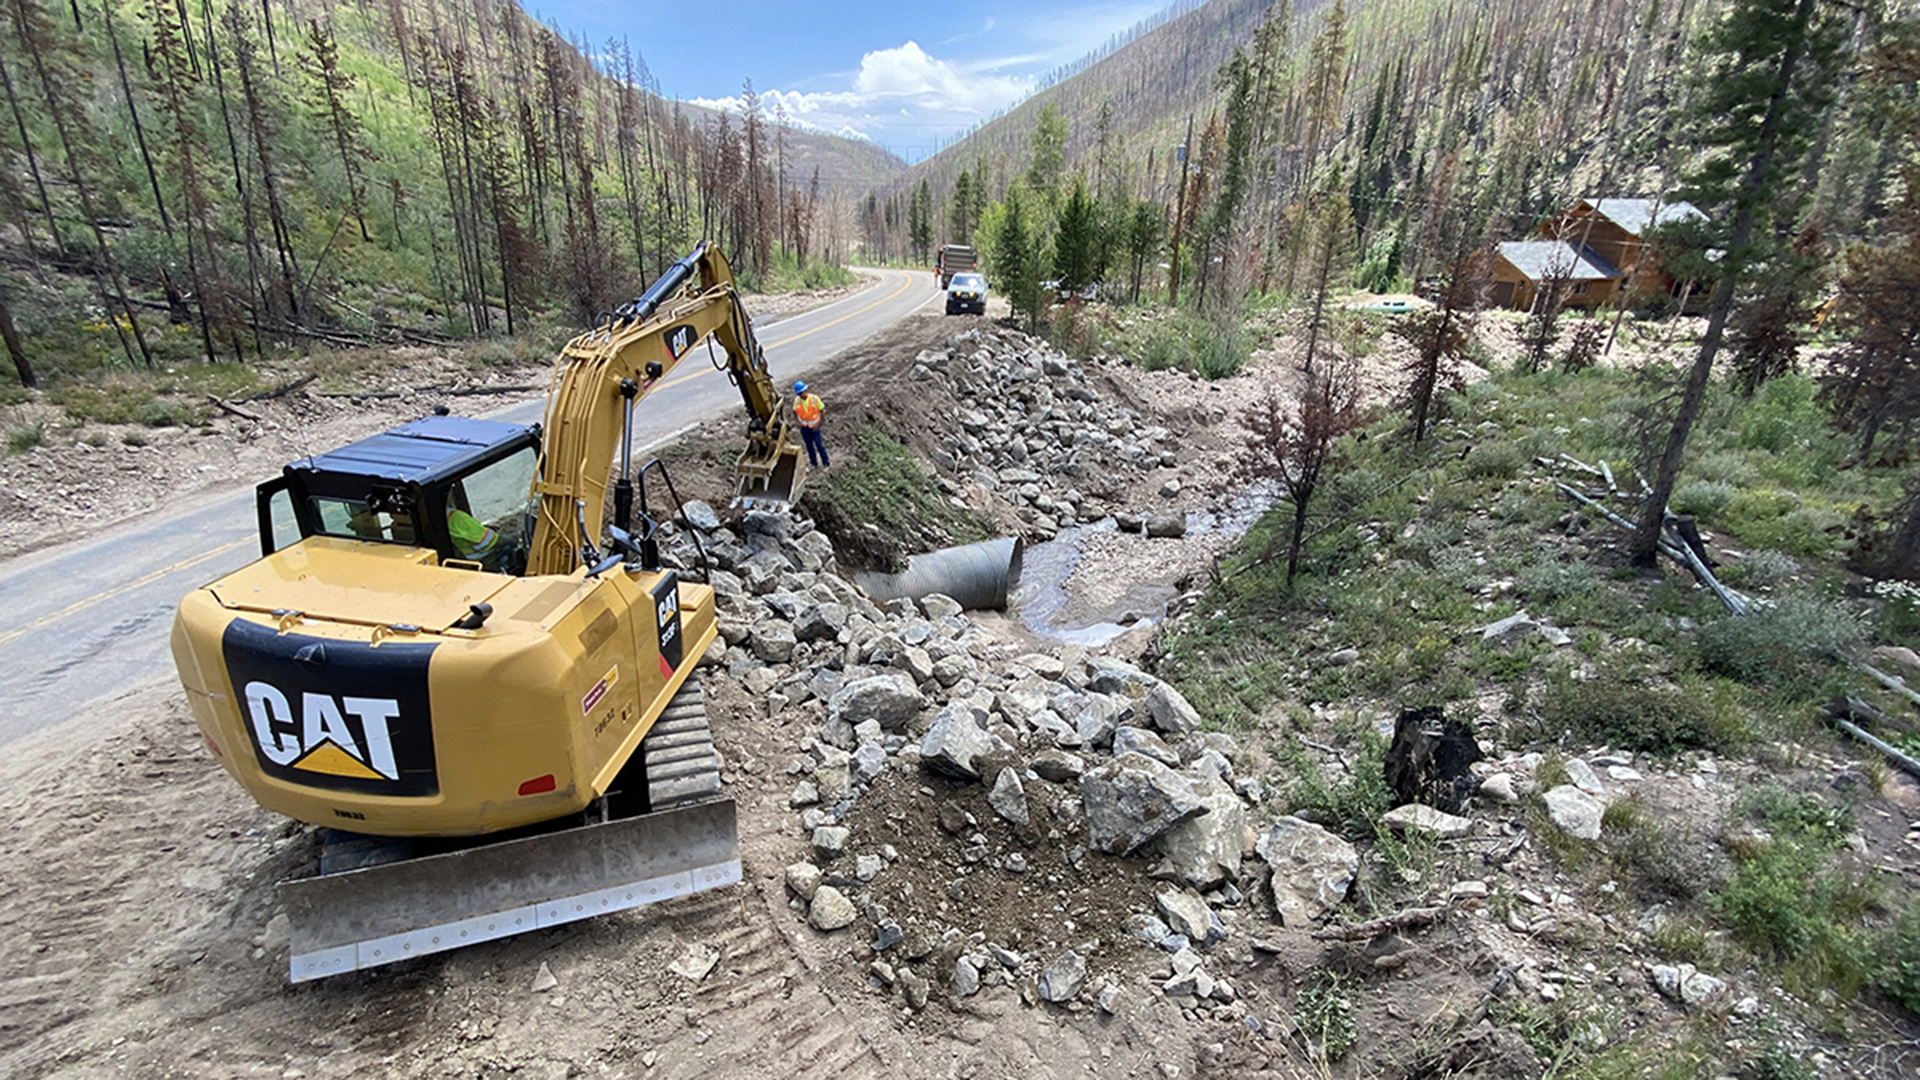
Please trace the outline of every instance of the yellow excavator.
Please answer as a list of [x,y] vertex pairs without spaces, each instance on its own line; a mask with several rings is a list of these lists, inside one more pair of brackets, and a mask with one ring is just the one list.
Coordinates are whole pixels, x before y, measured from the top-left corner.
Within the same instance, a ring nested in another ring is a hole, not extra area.
[[[660,461],[633,470],[634,412],[702,342],[717,342],[751,419],[736,467],[736,505],[778,511],[797,497],[805,477],[789,401],[776,391],[723,255],[703,243],[640,296],[564,346],[540,426],[434,415],[293,464],[256,491],[263,558],[184,597],[173,628],[171,650],[207,748],[261,806],[325,829],[317,874],[279,884],[291,931],[291,979],[298,983],[725,885],[740,880],[735,805],[723,796],[703,698],[691,672],[716,636],[714,592],[664,564],[658,532],[680,503]],[[656,474],[672,503],[657,520],[647,497],[647,475]]]

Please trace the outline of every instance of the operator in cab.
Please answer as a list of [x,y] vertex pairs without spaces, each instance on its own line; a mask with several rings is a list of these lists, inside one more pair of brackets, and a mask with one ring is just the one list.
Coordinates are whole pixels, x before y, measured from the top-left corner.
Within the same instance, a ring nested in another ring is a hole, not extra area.
[[797,381],[794,385],[794,414],[799,423],[810,466],[823,468],[831,466],[820,428],[824,410],[823,403],[818,395],[810,392],[806,383]]
[[469,513],[450,506],[447,511],[447,522],[449,534],[456,548],[463,557],[482,560],[493,554],[499,542],[499,536],[496,530],[484,524]]

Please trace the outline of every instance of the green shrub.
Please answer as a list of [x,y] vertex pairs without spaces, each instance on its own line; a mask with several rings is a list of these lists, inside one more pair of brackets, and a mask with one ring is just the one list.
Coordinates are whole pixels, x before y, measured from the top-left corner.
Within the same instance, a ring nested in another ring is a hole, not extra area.
[[1739,491],[1732,485],[1717,481],[1694,481],[1679,486],[1674,493],[1671,505],[1676,512],[1693,515],[1711,523],[1719,518],[1733,502]]
[[1228,377],[1238,372],[1248,361],[1251,349],[1245,335],[1237,330],[1230,331],[1215,327],[1198,339],[1194,352],[1194,369],[1201,377],[1210,381]]
[[1290,813],[1322,825],[1351,839],[1368,839],[1376,836],[1381,816],[1394,807],[1394,795],[1386,785],[1383,764],[1385,745],[1378,735],[1369,730],[1362,733],[1358,752],[1353,755],[1350,771],[1338,778],[1330,777],[1317,759],[1308,756],[1299,745],[1287,745],[1281,753],[1294,778],[1285,792]]
[[1729,450],[1717,450],[1702,455],[1699,459],[1687,468],[1687,473],[1696,481],[1725,484],[1737,488],[1756,483],[1759,479],[1759,471],[1745,453]]
[[1889,930],[1882,934],[1876,951],[1882,961],[1874,981],[1879,992],[1912,1014],[1920,1017],[1920,907],[1909,907]]
[[1546,561],[1527,564],[1516,574],[1515,583],[1520,595],[1529,600],[1544,603],[1587,596],[1598,588],[1600,580],[1590,563],[1583,561],[1559,562]]
[[1815,400],[1815,383],[1807,377],[1789,374],[1769,381],[1740,414],[1738,422],[1738,441],[1744,448],[1777,454],[1806,441],[1808,433],[1824,430],[1826,420]]
[[1518,474],[1526,460],[1519,447],[1510,442],[1495,442],[1476,445],[1469,453],[1465,462],[1466,474],[1476,479],[1499,480],[1510,479]]
[[1802,594],[1787,594],[1744,617],[1728,614],[1702,626],[1697,637],[1700,660],[1707,669],[1747,683],[1790,688],[1804,688],[1824,674],[1834,655],[1850,653],[1865,637],[1858,615],[1837,602]]
[[1358,1038],[1357,1024],[1341,979],[1335,974],[1323,970],[1319,976],[1301,991],[1295,1003],[1293,1017],[1302,1035],[1317,1048],[1322,1059],[1326,1061],[1338,1060],[1353,1048]]
[[1187,357],[1185,343],[1173,329],[1160,325],[1153,330],[1142,344],[1137,360],[1140,367],[1148,371],[1159,371],[1183,367]]
[[1550,680],[1539,703],[1539,718],[1547,726],[1539,735],[1550,741],[1569,733],[1577,744],[1600,745],[1655,754],[1671,754],[1687,748],[1716,748],[1736,744],[1744,734],[1708,696],[1651,681],[1651,673],[1615,666],[1584,682],[1563,675]]
[[12,425],[8,430],[8,444],[12,453],[24,453],[44,443],[45,437],[44,425],[36,420]]
[[1716,860],[1711,848],[1682,829],[1666,825],[1654,818],[1636,798],[1625,798],[1609,804],[1602,818],[1602,841],[1614,865],[1625,876],[1656,896],[1687,900],[1719,887],[1725,876],[1724,860]]
[[134,421],[149,427],[184,427],[191,426],[200,420],[198,409],[166,398],[155,398],[140,405],[135,412]]

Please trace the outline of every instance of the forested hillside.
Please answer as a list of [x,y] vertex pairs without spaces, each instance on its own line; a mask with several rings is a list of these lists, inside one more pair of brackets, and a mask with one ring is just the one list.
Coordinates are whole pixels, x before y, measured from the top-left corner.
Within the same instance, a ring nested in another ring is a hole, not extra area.
[[[1394,270],[1417,274],[1433,267],[1428,241],[1448,208],[1470,209],[1470,230],[1497,237],[1517,236],[1569,198],[1587,194],[1646,195],[1678,185],[1688,149],[1673,143],[1671,128],[1693,37],[1728,6],[1721,0],[1627,0],[1603,5],[1562,0],[1508,0],[1491,4],[1444,0],[1277,0],[1217,0],[1188,10],[1184,6],[1107,57],[1037,95],[874,193],[862,222],[868,242],[905,253],[914,250],[912,202],[925,183],[930,238],[958,239],[1035,159],[1034,129],[1056,114],[1064,164],[1105,198],[1146,198],[1160,206],[1170,236],[1176,199],[1183,218],[1204,214],[1231,164],[1261,286],[1272,286],[1277,259],[1299,243],[1303,197],[1336,174],[1348,195],[1357,248]],[[1853,108],[1850,71],[1840,74],[1839,100],[1817,137],[1818,162],[1805,172],[1830,236],[1856,237],[1863,221],[1881,213],[1893,160],[1880,116]],[[1229,146],[1233,78],[1247,79],[1245,143]],[[1194,165],[1183,197],[1175,148],[1189,139]]]
[[0,38],[0,88],[7,96],[0,171],[0,326],[24,383],[34,367],[78,369],[114,362],[148,366],[178,357],[247,358],[280,343],[509,332],[550,313],[576,326],[629,295],[700,236],[717,238],[751,279],[842,255],[829,227],[836,179],[869,182],[897,164],[874,146],[775,126],[766,115],[720,116],[661,98],[636,42],[608,42],[594,56],[508,3],[399,0],[357,5],[291,0],[247,4],[194,0],[17,1],[8,5]]

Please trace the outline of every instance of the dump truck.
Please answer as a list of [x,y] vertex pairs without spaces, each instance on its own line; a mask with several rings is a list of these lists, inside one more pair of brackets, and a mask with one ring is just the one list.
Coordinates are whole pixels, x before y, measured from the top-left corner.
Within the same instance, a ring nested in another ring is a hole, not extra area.
[[958,244],[946,244],[936,253],[935,272],[942,290],[948,287],[954,275],[974,271],[977,267],[977,253],[972,246]]
[[703,243],[638,297],[562,348],[542,423],[529,426],[436,414],[292,463],[255,493],[262,558],[185,596],[172,628],[171,651],[206,748],[260,806],[322,829],[317,872],[278,884],[291,929],[290,979],[298,983],[731,884],[741,879],[735,805],[723,795],[703,695],[692,671],[716,635],[715,594],[662,559],[663,532],[681,502],[662,462],[633,467],[634,414],[701,342],[716,341],[749,415],[735,472],[737,505],[778,511],[799,495],[805,476],[789,400],[777,392],[723,256]]

